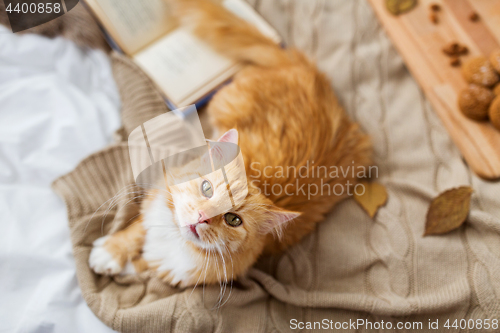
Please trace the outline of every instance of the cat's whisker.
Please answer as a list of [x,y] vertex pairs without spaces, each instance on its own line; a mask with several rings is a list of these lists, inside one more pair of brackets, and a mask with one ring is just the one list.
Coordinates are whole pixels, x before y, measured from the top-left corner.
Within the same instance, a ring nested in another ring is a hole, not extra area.
[[84,231],[85,233],[88,226],[93,219],[95,215],[103,206],[107,204],[111,201],[112,203],[116,198],[116,197],[120,195],[120,191],[121,192],[129,187],[132,187],[136,185],[134,184],[132,184],[125,187],[121,190],[114,196],[111,198],[107,200],[98,207],[93,214],[87,223],[86,228],[85,226]]
[[222,286],[220,283],[221,290],[219,294],[220,296],[218,302],[218,309],[220,309],[226,290],[227,286],[227,277],[226,264],[223,253],[217,243],[215,245],[217,250],[219,253],[220,254],[223,265],[222,268],[223,268],[224,276],[224,280],[222,280]]
[[208,254],[209,254],[207,259],[208,261],[207,260],[207,265],[205,270],[205,274],[203,282],[203,302],[205,298],[205,285],[207,273],[210,260],[210,254],[211,252],[209,248],[208,250]]
[[[197,286],[200,280],[201,276],[201,273],[198,277],[197,281],[192,290],[188,298],[189,299],[193,293]],[[197,261],[198,261],[203,254],[201,251],[198,255],[196,262]],[[202,270],[202,272],[205,265],[206,261],[204,261],[204,265],[203,265]]]
[[222,282],[221,275],[219,272],[219,268],[220,270],[219,262],[216,253],[214,253],[214,258],[215,270],[217,275],[217,279],[219,283],[219,289],[220,287],[219,294],[217,301],[212,309],[216,308],[215,307],[219,302],[222,296]]
[[[120,199],[131,194],[139,194],[132,197],[123,205],[123,207],[127,206],[131,202],[137,199],[143,198],[147,196],[142,188],[141,190],[133,191],[126,192],[126,190],[131,189],[136,187],[140,187],[146,183],[141,184],[131,184],[125,187],[121,190],[113,197],[111,198],[103,204],[96,210],[91,218],[88,223],[90,223],[91,220],[100,209],[103,205],[109,202],[109,205],[104,214],[102,219],[101,226],[101,233],[103,234],[104,230],[104,226],[105,220],[111,210],[118,204]],[[127,222],[141,214],[139,213],[127,221]],[[165,227],[167,226],[161,225],[156,226],[159,227]],[[165,190],[161,190],[167,193],[169,192]],[[86,229],[88,227],[87,223]],[[166,199],[170,200],[167,197]],[[153,184],[148,184],[151,185]]]
[[[141,191],[137,191],[125,192],[136,186],[134,184],[130,184],[132,185],[127,186],[121,190],[114,196],[107,201],[105,202],[111,201],[109,204],[107,211],[113,207],[122,197],[127,196],[131,194],[139,194],[143,195],[144,193],[144,191],[140,190]],[[101,208],[99,207],[97,211]]]
[[164,224],[157,224],[153,225],[148,225],[148,229],[153,228],[163,228],[176,230],[180,229],[176,226],[173,226]]
[[226,299],[222,305],[221,306],[221,307],[225,305],[228,301],[232,293],[233,285],[233,278],[234,280],[233,271],[234,273],[233,266],[233,261],[231,253],[228,248],[226,244],[223,241],[222,243],[226,249],[230,259],[231,259],[231,271],[230,288],[229,293]]
[[[136,221],[135,221],[129,225],[124,229],[127,229],[131,227],[131,226],[137,224],[137,223],[141,223],[143,221],[138,220]],[[134,215],[134,216],[127,220],[126,224],[127,224],[132,220],[133,220],[137,217],[141,215],[139,212],[138,214]]]
[[227,285],[226,286],[227,278],[226,264],[224,256],[219,246],[218,247],[216,243],[217,249],[220,255],[222,263],[222,267],[224,275],[224,279],[223,281],[224,285],[223,287],[222,294],[221,298],[219,302],[219,307],[221,303],[225,294]]
[[[113,208],[108,208],[106,211],[106,212],[102,219],[101,226],[101,234],[104,234],[104,227],[105,219],[111,210]],[[125,207],[131,202],[136,199],[144,197],[144,194],[143,194],[139,196],[135,196],[128,200],[123,206],[124,207]],[[117,204],[116,202],[115,206]],[[114,208],[114,205],[113,206]]]
[[[105,233],[104,232],[104,223],[106,218],[114,205],[116,205],[116,202],[111,208],[109,207],[105,210],[101,223],[101,234]],[[115,197],[111,198],[103,204],[94,212],[92,216],[89,220],[84,230],[84,232],[85,232],[88,226],[93,219],[95,215],[100,209],[104,204],[111,200],[115,201]],[[135,200],[135,198],[132,198],[132,200]],[[127,202],[124,206],[126,206]]]
[[130,194],[134,194],[136,196],[134,196],[127,202],[123,205],[124,207],[131,201],[136,199],[145,197],[145,196],[144,192],[134,191],[132,192],[130,192],[122,194],[119,196],[115,196],[113,202],[109,204],[109,205],[105,212],[106,214],[107,215],[111,209],[113,209],[119,202],[122,197],[129,196]]
[[218,250],[221,256],[221,260],[223,264],[222,266],[222,270],[221,275],[224,274],[224,278],[222,281],[222,285],[221,296],[218,303],[218,307],[220,308],[223,300],[226,293],[227,287],[227,274],[226,265],[224,257],[221,252],[219,248]]
[[231,262],[231,279],[229,280],[231,283],[229,291],[229,295],[228,298],[230,296],[233,288],[234,270],[233,256],[229,248],[225,242],[222,242],[222,244],[226,250],[227,255],[228,254],[230,262]]

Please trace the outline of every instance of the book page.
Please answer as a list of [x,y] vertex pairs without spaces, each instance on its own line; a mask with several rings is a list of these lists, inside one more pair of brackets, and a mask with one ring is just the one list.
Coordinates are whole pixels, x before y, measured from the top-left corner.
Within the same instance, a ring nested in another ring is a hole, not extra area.
[[112,37],[127,55],[132,55],[148,45],[168,32],[175,24],[168,14],[168,8],[163,0],[84,0],[92,10]]
[[183,106],[178,103],[183,101],[218,77],[236,64],[236,62],[220,55],[204,42],[200,40],[184,28],[179,28],[165,36],[138,54],[134,58],[135,62],[142,68],[176,105]]
[[260,32],[273,40],[277,44],[281,42],[281,38],[274,28],[259,15],[249,4],[242,0],[223,0],[223,6],[228,10],[239,17],[255,26]]

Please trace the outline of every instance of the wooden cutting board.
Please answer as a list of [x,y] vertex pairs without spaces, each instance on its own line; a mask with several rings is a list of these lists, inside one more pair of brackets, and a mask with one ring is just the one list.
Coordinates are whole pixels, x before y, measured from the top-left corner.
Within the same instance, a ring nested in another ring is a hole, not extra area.
[[[460,67],[452,67],[449,63],[450,59],[442,51],[444,46],[455,41],[469,48],[469,55],[461,58],[463,62],[472,56],[483,55],[488,56],[494,50],[500,47],[500,0],[419,0],[417,6],[409,12],[396,16],[389,13],[385,5],[385,0],[368,0],[413,75],[420,85],[467,162],[473,171],[482,178],[493,179],[500,178],[500,132],[487,123],[474,122],[463,116],[457,105],[458,93],[468,85],[462,76]],[[430,4],[439,4],[442,9],[437,13],[440,23],[434,24],[429,20]],[[468,16],[473,12],[478,13],[481,19],[477,22],[472,22]]]

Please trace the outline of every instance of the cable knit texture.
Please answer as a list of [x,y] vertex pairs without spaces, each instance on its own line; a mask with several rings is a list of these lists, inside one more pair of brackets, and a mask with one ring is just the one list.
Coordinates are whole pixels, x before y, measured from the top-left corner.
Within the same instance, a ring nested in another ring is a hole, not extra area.
[[[282,255],[262,258],[246,277],[235,283],[229,301],[219,310],[211,309],[219,294],[219,287],[197,288],[194,292],[172,288],[147,275],[111,278],[95,275],[87,265],[92,242],[101,235],[119,230],[137,213],[140,198],[127,186],[133,183],[126,142],[127,134],[143,122],[167,110],[160,96],[146,76],[127,59],[117,55],[112,56],[114,74],[123,99],[123,128],[117,137],[123,140],[87,158],[72,172],[55,181],[53,187],[66,202],[77,268],[77,274],[84,298],[97,316],[115,330],[126,332],[290,332],[290,319],[301,321],[320,321],[325,318],[342,322],[360,318],[372,321],[422,321],[425,329],[429,319],[439,319],[441,328],[447,318],[470,319],[500,318],[500,187],[498,182],[486,182],[472,174],[378,22],[366,0],[252,0],[251,4],[280,32],[287,44],[297,47],[308,54],[328,76],[347,112],[372,136],[379,169],[379,181],[388,188],[389,200],[373,221],[351,200],[344,201],[311,235]],[[470,216],[464,226],[446,235],[422,237],[429,202],[443,190],[467,184],[474,188]]]

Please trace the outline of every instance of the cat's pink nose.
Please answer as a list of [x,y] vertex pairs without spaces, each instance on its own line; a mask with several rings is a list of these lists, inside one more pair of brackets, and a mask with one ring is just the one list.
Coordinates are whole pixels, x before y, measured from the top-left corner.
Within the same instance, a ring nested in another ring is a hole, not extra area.
[[198,223],[210,223],[211,221],[203,211],[199,210],[199,214]]

